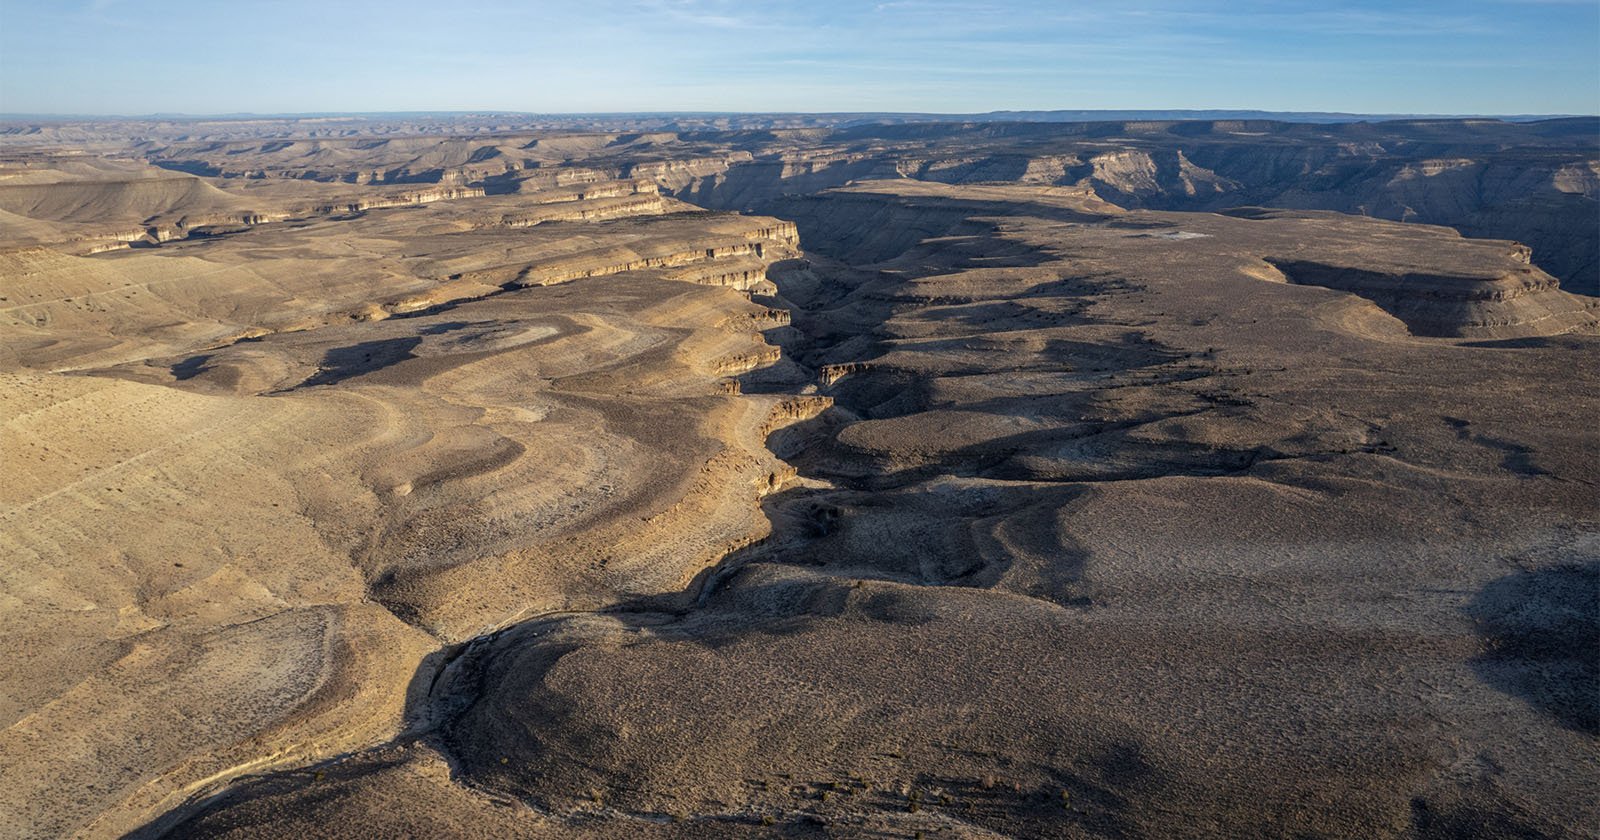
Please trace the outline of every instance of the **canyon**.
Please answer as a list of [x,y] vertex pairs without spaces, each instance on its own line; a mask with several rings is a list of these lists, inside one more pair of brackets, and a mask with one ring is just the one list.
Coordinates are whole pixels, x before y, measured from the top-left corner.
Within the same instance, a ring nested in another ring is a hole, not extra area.
[[[1511,239],[1531,246],[1535,262],[1573,291],[1600,296],[1600,248],[1592,232],[1600,215],[1600,161],[1596,157],[1597,120],[1587,117],[1509,123],[1492,120],[1394,120],[1378,122],[1288,123],[1264,119],[1144,120],[1049,123],[1008,121],[877,122],[866,119],[779,117],[710,120],[618,120],[627,130],[581,120],[484,120],[473,134],[439,134],[462,124],[274,123],[266,136],[247,137],[258,125],[229,123],[56,126],[0,132],[0,148],[29,148],[58,135],[74,137],[71,151],[131,152],[164,169],[252,182],[289,178],[324,183],[461,185],[508,192],[531,179],[638,178],[655,182],[665,194],[705,207],[761,213],[767,202],[863,180],[907,178],[960,184],[1005,182],[1090,187],[1102,198],[1128,209],[1211,211],[1246,206],[1329,210],[1392,220],[1451,226],[1472,237]],[[0,211],[16,202],[0,192]]]
[[1595,120],[937,122],[745,117],[730,124],[590,120],[581,125],[264,122],[20,124],[0,133],[0,445],[8,479],[0,495],[0,832],[17,837],[1233,837],[1594,837],[1600,580],[1600,365],[1600,124]]

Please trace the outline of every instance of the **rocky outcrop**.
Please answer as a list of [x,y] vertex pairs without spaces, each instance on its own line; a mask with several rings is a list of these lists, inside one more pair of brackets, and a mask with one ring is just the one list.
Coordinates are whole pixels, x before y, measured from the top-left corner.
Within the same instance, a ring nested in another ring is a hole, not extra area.
[[[1405,323],[1413,334],[1426,336],[1500,339],[1555,335],[1578,331],[1595,332],[1600,325],[1600,300],[1561,292],[1555,279],[1537,268],[1526,266],[1500,273],[1463,276],[1433,273],[1390,273],[1352,265],[1289,260],[1269,260],[1291,283],[1321,286],[1351,293],[1372,301]],[[1525,248],[1517,254],[1526,257]]]
[[668,200],[653,192],[636,195],[625,193],[620,197],[613,197],[608,190],[596,191],[605,198],[592,198],[593,193],[579,193],[573,200],[542,203],[534,207],[505,215],[494,221],[481,223],[479,227],[530,227],[548,222],[571,221],[588,222],[630,217],[659,215],[670,210]]
[[699,179],[722,173],[733,167],[753,160],[750,152],[739,152],[723,156],[690,158],[634,163],[625,166],[622,171],[623,177],[650,180],[670,191],[681,190]]
[[1135,206],[1140,200],[1156,196],[1175,195],[1200,200],[1234,191],[1239,185],[1190,161],[1181,150],[1156,152],[1132,151],[1105,153],[1093,156],[1087,163],[1091,170],[1086,177],[1104,199],[1123,206]]
[[673,269],[669,276],[709,285],[723,285],[746,289],[765,279],[765,266],[771,262],[798,255],[798,237],[792,224],[786,223],[750,231],[740,241],[708,243],[703,247],[652,254],[624,254],[616,252],[587,253],[539,263],[518,271],[510,283],[518,286],[559,284],[579,279],[637,271]]
[[359,199],[341,203],[316,205],[309,211],[314,214],[325,215],[341,213],[358,213],[370,210],[426,204],[439,201],[485,196],[485,189],[481,187],[438,187]]

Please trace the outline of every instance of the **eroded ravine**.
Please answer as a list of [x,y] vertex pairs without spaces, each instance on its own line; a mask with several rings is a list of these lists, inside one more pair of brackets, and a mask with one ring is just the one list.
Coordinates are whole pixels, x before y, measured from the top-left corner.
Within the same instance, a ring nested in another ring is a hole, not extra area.
[[[1518,726],[1541,733],[1538,749],[1501,727],[1522,701],[1482,680],[1473,626],[1449,591],[1492,583],[1513,556],[1567,564],[1585,550],[1585,466],[1563,462],[1571,414],[1594,402],[1591,382],[1576,405],[1541,404],[1538,417],[1492,398],[1462,406],[1453,396],[1563,369],[1561,352],[1592,339],[1559,336],[1533,354],[1418,337],[1358,297],[1261,280],[1255,268],[1303,223],[1119,212],[1048,191],[947,192],[877,187],[886,198],[823,197],[794,215],[813,257],[772,270],[777,296],[757,302],[793,312],[793,325],[772,331],[785,361],[741,376],[745,394],[833,400],[831,409],[768,440],[798,476],[763,501],[771,536],[727,555],[682,591],[665,587],[613,606],[532,618],[473,641],[425,674],[429,689],[406,739],[323,767],[250,781],[167,822],[181,836],[286,836],[357,816],[386,831],[523,836],[738,836],[815,831],[970,837],[1166,836],[1208,825],[1202,834],[1436,836],[1464,824],[1562,836],[1558,813],[1584,811],[1582,792],[1547,769],[1581,765],[1587,738],[1556,715],[1521,712]],[[1383,223],[1315,221],[1342,259],[1381,269],[1392,256],[1370,237]],[[1469,426],[1520,440],[1516,462],[1458,433]],[[1431,251],[1447,263],[1457,246],[1422,229],[1398,247]],[[1474,771],[1471,755],[1492,756],[1493,777]]]
[[[309,225],[261,225],[219,237],[84,259],[41,249],[7,252],[7,292],[22,312],[6,334],[6,462],[17,471],[4,496],[7,640],[28,653],[5,701],[0,829],[18,836],[116,836],[189,797],[244,773],[301,765],[389,739],[403,718],[416,666],[441,644],[470,637],[522,613],[610,603],[630,586],[676,589],[761,522],[751,498],[780,471],[761,447],[761,427],[798,409],[774,397],[739,398],[729,378],[772,354],[759,335],[775,317],[737,292],[789,248],[782,224],[695,211],[669,201],[663,219],[619,225],[595,217],[511,230],[495,220],[539,195],[389,210]],[[562,271],[492,286],[449,276],[477,266],[510,277],[548,261]],[[60,802],[47,792],[78,785],[82,794]],[[147,277],[171,280],[151,299]]]

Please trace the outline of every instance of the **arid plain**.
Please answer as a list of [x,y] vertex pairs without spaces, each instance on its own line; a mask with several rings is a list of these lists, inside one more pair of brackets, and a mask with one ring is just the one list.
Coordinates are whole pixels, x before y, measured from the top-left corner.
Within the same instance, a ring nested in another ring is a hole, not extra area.
[[20,837],[342,837],[1507,838],[1600,836],[1600,432],[1600,158],[1596,121],[872,123],[770,117],[732,125],[361,119],[13,124],[0,128],[0,724],[0,835]]

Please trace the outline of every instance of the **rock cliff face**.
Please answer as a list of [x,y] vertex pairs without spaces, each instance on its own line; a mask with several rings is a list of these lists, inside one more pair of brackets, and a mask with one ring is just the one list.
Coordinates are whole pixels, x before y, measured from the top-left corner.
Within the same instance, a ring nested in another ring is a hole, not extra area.
[[1347,291],[1372,301],[1405,323],[1413,334],[1425,336],[1511,338],[1593,331],[1600,322],[1600,302],[1558,292],[1555,280],[1540,270],[1529,267],[1464,276],[1436,273],[1391,273],[1353,265],[1285,260],[1269,260],[1290,282]]
[[1088,161],[1091,171],[1086,177],[1102,197],[1125,206],[1140,206],[1154,199],[1169,197],[1203,201],[1236,191],[1240,185],[1215,172],[1196,165],[1181,151],[1153,153],[1137,151],[1097,154]]
[[623,177],[652,181],[668,191],[681,190],[705,177],[719,174],[731,168],[751,161],[752,157],[747,151],[724,156],[680,159],[636,163],[623,167]]

